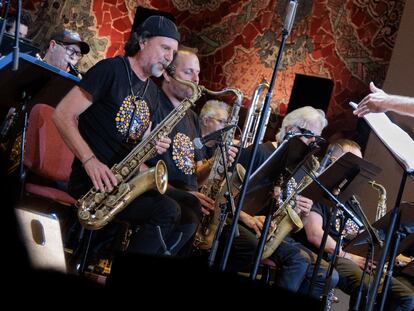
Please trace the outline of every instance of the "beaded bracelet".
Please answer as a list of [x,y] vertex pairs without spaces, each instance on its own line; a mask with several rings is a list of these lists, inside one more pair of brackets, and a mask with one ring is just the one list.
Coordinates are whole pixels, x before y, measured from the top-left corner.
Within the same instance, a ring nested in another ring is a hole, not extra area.
[[94,156],[96,155],[92,155],[88,158],[83,162],[82,163],[83,168],[87,162],[96,157]]

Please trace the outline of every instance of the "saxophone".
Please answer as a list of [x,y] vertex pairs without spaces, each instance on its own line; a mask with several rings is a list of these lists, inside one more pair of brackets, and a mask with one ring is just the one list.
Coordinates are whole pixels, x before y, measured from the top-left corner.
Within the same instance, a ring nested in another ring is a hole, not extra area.
[[136,174],[141,164],[156,155],[155,145],[158,140],[168,135],[177,123],[185,116],[186,112],[201,96],[206,90],[204,87],[178,78],[174,78],[179,82],[192,88],[192,96],[185,99],[144,139],[119,163],[114,165],[111,169],[118,181],[118,185],[109,193],[98,192],[93,188],[91,189],[77,201],[76,205],[78,209],[78,217],[81,224],[86,228],[92,230],[96,230],[101,228],[109,222],[130,203],[141,194],[151,189],[155,188],[162,194],[166,191],[168,180],[168,174],[166,165],[162,160],[158,161],[156,166],[142,173]]
[[387,194],[385,187],[378,183],[374,181],[369,181],[369,182],[373,188],[377,190],[379,194],[377,206],[375,221],[383,217],[386,213],[387,208],[386,204]]
[[[213,164],[208,177],[205,183],[202,187],[200,191],[202,193],[215,201],[214,206],[214,210],[208,215],[203,215],[201,222],[196,234],[193,244],[196,248],[203,249],[210,249],[219,223],[220,210],[220,206],[223,202],[222,191],[225,186],[224,180],[226,168],[223,163],[220,149],[217,148],[213,157]],[[208,91],[213,95],[221,95],[227,93],[233,93],[237,96],[235,103],[233,104],[232,111],[227,121],[228,125],[237,125],[239,116],[239,112],[243,98],[243,94],[238,89],[230,88],[226,88],[219,92],[214,92]],[[223,140],[227,145],[231,145],[235,134],[236,126],[234,128],[226,132]]]
[[[284,239],[291,231],[296,232],[300,231],[303,227],[303,224],[301,219],[294,209],[296,204],[296,195],[301,192],[304,188],[312,182],[312,178],[307,175],[305,175],[298,184],[293,177],[289,179],[286,185],[286,198],[280,205],[278,198],[281,198],[281,190],[280,186],[276,186],[274,192],[275,197],[274,202],[279,208],[273,213],[271,223],[270,229],[267,236],[265,245],[262,256],[262,260],[271,256]],[[319,166],[318,160],[313,155],[311,158],[311,173],[315,173]]]

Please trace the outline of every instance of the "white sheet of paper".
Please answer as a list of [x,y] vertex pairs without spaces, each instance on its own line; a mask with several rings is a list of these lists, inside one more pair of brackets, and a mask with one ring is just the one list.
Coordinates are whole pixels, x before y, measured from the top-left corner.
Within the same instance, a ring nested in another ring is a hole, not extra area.
[[[369,113],[363,116],[364,118],[380,139],[395,156],[404,164],[406,171],[410,173],[414,172],[414,140],[403,130],[397,125],[391,121],[385,113]],[[351,101],[350,106],[356,110],[357,104]]]

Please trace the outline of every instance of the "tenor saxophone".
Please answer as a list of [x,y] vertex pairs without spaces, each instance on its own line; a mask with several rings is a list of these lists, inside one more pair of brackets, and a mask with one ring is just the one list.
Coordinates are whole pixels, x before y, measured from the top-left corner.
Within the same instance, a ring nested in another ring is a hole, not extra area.
[[[221,152],[217,147],[213,157],[213,164],[208,177],[205,183],[202,187],[200,191],[202,193],[215,201],[214,206],[214,210],[208,215],[204,215],[202,219],[194,240],[193,245],[200,249],[210,249],[218,226],[220,213],[220,205],[224,201],[219,198],[224,184],[225,170],[227,169],[222,161]],[[231,113],[227,121],[228,125],[237,125],[239,117],[239,112],[243,97],[242,92],[234,88],[226,88],[219,92],[207,91],[212,95],[219,96],[228,93],[234,93],[237,99],[233,105]],[[223,139],[224,143],[231,146],[234,137],[236,126],[234,128],[226,132]]]
[[130,203],[141,194],[151,189],[155,188],[162,194],[166,191],[168,180],[168,174],[166,165],[162,160],[158,161],[156,166],[142,173],[136,174],[141,164],[156,155],[156,141],[168,135],[177,124],[185,115],[187,110],[199,99],[206,89],[202,86],[178,78],[174,78],[179,82],[192,88],[192,96],[185,99],[144,139],[119,163],[114,165],[111,170],[117,179],[118,185],[111,192],[107,193],[97,192],[93,187],[83,196],[77,201],[76,205],[78,209],[78,218],[81,224],[86,228],[92,230],[96,230],[101,228],[109,222]]

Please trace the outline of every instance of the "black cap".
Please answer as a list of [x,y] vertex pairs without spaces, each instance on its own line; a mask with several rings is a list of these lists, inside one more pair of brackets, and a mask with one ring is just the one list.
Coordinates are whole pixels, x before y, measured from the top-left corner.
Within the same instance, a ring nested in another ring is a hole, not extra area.
[[138,34],[142,34],[145,32],[149,33],[150,36],[159,36],[168,37],[176,40],[180,43],[180,34],[175,24],[169,19],[163,16],[157,15],[152,15],[145,20],[137,29]]
[[85,54],[89,53],[90,49],[89,45],[85,42],[81,40],[80,35],[76,32],[66,29],[62,30],[64,31],[60,31],[54,34],[51,39],[57,41],[68,44],[79,44],[81,52],[81,53],[85,55]]

